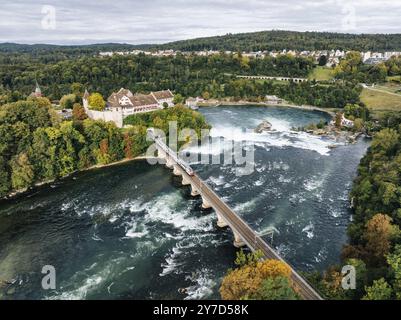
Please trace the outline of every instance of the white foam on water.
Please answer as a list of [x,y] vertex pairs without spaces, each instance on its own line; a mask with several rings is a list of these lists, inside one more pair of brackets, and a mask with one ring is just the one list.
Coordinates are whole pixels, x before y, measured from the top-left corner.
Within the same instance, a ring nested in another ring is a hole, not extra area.
[[149,234],[149,232],[146,227],[147,226],[142,225],[139,227],[137,222],[133,221],[126,232],[126,233],[125,237],[130,238],[141,238]]
[[[195,217],[189,216],[191,209],[191,203],[181,197],[180,192],[175,192],[157,197],[151,202],[145,204],[144,207],[147,213],[145,216],[145,223],[157,221],[172,225],[176,228],[182,231],[193,230],[199,230],[206,231],[214,229],[211,216]],[[184,209],[182,206],[184,202]],[[181,210],[176,208],[182,208]]]
[[95,242],[96,241],[102,242],[105,241],[98,236],[99,235],[94,234],[93,233],[92,238]]
[[224,189],[231,188],[234,186],[230,183],[225,183],[223,187]]
[[211,182],[217,186],[220,186],[225,184],[224,178],[225,177],[220,175],[221,176],[217,177],[211,176],[207,179]]
[[[315,151],[322,155],[329,155],[330,151],[329,146],[333,145],[333,142],[325,140],[320,137],[305,132],[295,133],[290,132],[290,130],[288,122],[282,121],[276,123],[279,130],[265,133],[256,133],[251,130],[247,130],[245,131],[240,128],[232,127],[222,127],[216,126],[211,129],[210,136],[215,138],[219,137],[223,137],[225,140],[238,142],[245,141],[252,142],[258,146],[267,149],[267,147],[272,146],[281,148],[288,147],[293,147],[302,149]],[[214,150],[214,154],[218,150]],[[202,151],[207,152],[207,149]],[[220,152],[222,151],[220,147]]]
[[104,283],[112,274],[112,266],[116,264],[121,258],[113,259],[112,263],[106,266],[101,270],[89,277],[79,280],[80,277],[88,271],[93,270],[97,266],[97,262],[93,264],[83,272],[79,271],[72,277],[70,282],[74,284],[80,283],[78,288],[60,293],[54,296],[47,297],[47,299],[52,300],[82,300],[86,299],[88,294],[99,289]]
[[287,245],[283,244],[280,244],[276,249],[276,251],[280,256],[284,258],[291,252],[291,248]]
[[299,204],[305,202],[307,200],[302,193],[298,194],[293,194],[289,197],[289,201],[294,204]]
[[281,183],[285,183],[287,184],[292,182],[292,179],[291,178],[287,178],[282,175],[280,175],[278,181]]
[[233,208],[234,212],[243,213],[251,211],[255,208],[257,203],[259,199],[259,197],[257,197],[249,201],[238,204]]
[[273,118],[269,118],[265,120],[269,121],[272,125],[272,129],[281,132],[286,132],[290,131],[292,127],[289,121],[282,119]]
[[[176,271],[179,266],[183,265],[183,262],[178,262],[177,259],[181,254],[182,252],[182,248],[180,244],[176,244],[176,246],[172,248],[172,252],[167,255],[165,259],[165,262],[161,265],[163,269],[162,268],[162,272],[158,276],[163,277],[175,271]],[[179,272],[175,272],[176,274]]]
[[213,289],[216,285],[216,283],[211,276],[212,272],[209,270],[204,268],[197,271],[192,275],[187,277],[186,279],[196,283],[195,284],[186,288],[187,296],[183,300],[198,300],[207,298],[213,294]]
[[315,262],[318,263],[322,262],[323,261],[327,258],[327,250],[326,248],[322,248],[319,252],[314,258]]
[[304,185],[305,190],[310,191],[316,191],[316,190],[321,188],[324,180],[323,177],[313,176],[313,177],[305,181],[303,185]]
[[304,228],[303,228],[302,232],[306,233],[307,237],[310,239],[314,238],[314,225],[311,223],[310,223]]
[[331,208],[331,210],[329,210],[330,217],[331,216],[335,218],[338,218],[342,216],[342,214],[341,210],[337,208],[335,209],[336,208]]
[[265,178],[264,180],[262,176],[261,178],[259,178],[256,182],[255,180],[254,186],[258,187],[263,185],[265,182]]

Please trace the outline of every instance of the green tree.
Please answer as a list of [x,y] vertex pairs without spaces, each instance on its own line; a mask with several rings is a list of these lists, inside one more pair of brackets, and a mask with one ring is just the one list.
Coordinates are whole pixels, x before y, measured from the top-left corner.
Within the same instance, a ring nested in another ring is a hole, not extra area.
[[362,65],[362,57],[360,52],[354,51],[349,51],[345,57],[336,68],[336,73],[344,72],[348,72],[353,73],[357,71],[358,67]]
[[279,277],[284,277],[290,280],[291,268],[283,262],[276,260],[269,260],[254,262],[253,257],[251,260],[251,264],[247,264],[229,272],[224,278],[220,288],[220,293],[223,300],[237,300],[250,298],[260,293],[263,281],[269,279]]
[[286,277],[282,276],[278,276],[274,278],[269,278],[263,281],[260,287],[257,292],[248,298],[252,300],[299,300],[300,298],[298,294],[294,290],[291,285],[290,280]]
[[180,94],[175,94],[174,96],[173,103],[176,104],[182,104],[184,101],[184,97]]
[[397,245],[394,250],[394,252],[388,255],[387,258],[387,262],[390,266],[392,275],[394,279],[393,286],[394,291],[397,299],[401,301],[401,245]]
[[85,91],[84,87],[81,83],[75,82],[73,83],[72,83],[70,87],[70,91],[77,97],[82,98],[83,96],[84,91]]
[[373,139],[371,147],[373,152],[379,155],[389,156],[393,156],[398,149],[400,142],[400,136],[396,130],[388,128],[385,128],[376,134],[374,139]]
[[364,126],[364,121],[362,119],[358,118],[354,120],[354,131],[359,132],[361,132],[363,130]]
[[67,94],[69,95],[65,95],[61,98],[60,103],[61,107],[65,109],[73,109],[73,106],[76,101],[76,95],[74,94]]
[[208,91],[204,91],[202,94],[203,99],[208,100],[210,99],[210,93]]
[[0,197],[7,195],[11,188],[11,183],[9,175],[9,170],[8,170],[6,162],[3,156],[0,156]]
[[89,97],[89,108],[93,110],[102,111],[105,109],[106,103],[100,93],[92,93]]
[[382,279],[376,280],[374,281],[372,286],[370,287],[366,287],[366,294],[363,298],[362,300],[390,300],[392,295],[392,290],[390,286],[385,280],[386,279],[380,278]]
[[34,179],[34,173],[33,168],[30,162],[26,153],[22,153],[17,156],[13,158],[10,164],[11,170],[11,180],[13,189],[17,190],[24,189],[30,186]]
[[328,61],[328,59],[326,55],[321,55],[319,58],[318,65],[321,66],[326,66],[326,65]]

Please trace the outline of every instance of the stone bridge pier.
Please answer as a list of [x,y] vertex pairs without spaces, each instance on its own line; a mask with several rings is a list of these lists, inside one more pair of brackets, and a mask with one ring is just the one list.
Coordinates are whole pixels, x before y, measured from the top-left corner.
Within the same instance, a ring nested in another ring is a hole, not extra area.
[[186,176],[183,176],[182,179],[182,185],[184,186],[191,185],[191,182],[184,177]]
[[174,164],[173,167],[173,174],[176,176],[181,176],[182,174],[180,170],[179,166]]
[[205,197],[201,194],[202,200],[202,208],[204,209],[208,209],[212,208],[212,206]]
[[217,219],[217,223],[218,227],[223,228],[229,227],[228,226],[227,222],[223,219],[222,215],[217,211],[216,210]]
[[174,165],[173,159],[172,161],[169,157],[167,158],[166,159],[166,167],[170,169],[173,169]]
[[240,233],[238,233],[234,230],[232,230],[234,235],[234,245],[236,248],[240,248],[246,246],[246,245],[239,234]]

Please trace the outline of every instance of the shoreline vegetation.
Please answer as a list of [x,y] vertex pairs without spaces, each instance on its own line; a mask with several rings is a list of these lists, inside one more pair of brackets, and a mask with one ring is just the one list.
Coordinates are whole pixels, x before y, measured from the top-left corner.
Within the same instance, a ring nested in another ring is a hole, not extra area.
[[[143,154],[138,156],[130,158],[126,158],[105,164],[96,164],[86,168],[76,170],[64,176],[58,178],[37,182],[30,186],[19,190],[15,190],[4,196],[0,197],[0,201],[11,200],[35,189],[39,187],[48,185],[57,181],[61,181],[68,178],[77,173],[82,172],[114,166],[134,161],[145,160],[150,158]],[[263,102],[256,102],[244,100],[236,101],[211,99],[206,102],[198,106],[206,108],[210,107],[233,106],[251,106],[274,107],[279,107],[309,111],[316,112],[322,112],[334,117],[336,117],[334,113],[328,110],[322,108],[311,106],[299,106],[285,102],[278,104],[271,104]],[[124,130],[130,127],[128,124]],[[309,132],[307,133],[314,134]]]
[[44,98],[29,98],[28,100],[7,104],[1,107],[0,124],[0,198],[23,193],[32,187],[47,184],[77,172],[128,161],[144,154],[151,143],[146,140],[147,128],[152,127],[160,129],[168,133],[169,121],[177,121],[179,130],[186,128],[193,129],[199,134],[201,130],[211,128],[201,114],[179,105],[172,108],[160,110],[150,113],[139,114],[128,118],[130,127],[122,129],[116,127],[114,123],[88,119],[85,114],[74,115],[72,120],[62,121],[54,111],[48,99]]
[[[132,116],[127,119],[125,128],[121,130],[121,136],[124,131],[134,130],[143,134],[149,125],[157,127],[163,130],[169,129],[166,123],[171,116],[175,117],[177,113],[185,116],[187,113],[194,114],[194,111],[181,107],[177,107],[172,109],[163,110],[150,114],[145,114]],[[127,157],[115,161],[103,163],[98,163],[87,167],[79,168],[72,170],[66,174],[51,179],[47,179],[31,183],[23,187],[12,191],[0,197],[0,201],[9,200],[13,199],[41,186],[48,185],[57,181],[65,179],[77,173],[112,166],[137,160],[145,160],[147,157],[143,154],[133,157]],[[275,105],[267,103],[244,100],[236,101],[210,99],[207,103],[203,103],[201,107],[237,106],[252,106],[275,107],[283,107],[318,112],[323,112],[333,116],[333,112],[312,106],[297,106],[293,104],[283,103]],[[47,112],[51,113],[48,104],[41,98],[31,100],[32,105],[37,105],[44,108]],[[200,116],[199,123],[195,124],[195,127],[201,127],[205,125],[203,117]],[[186,122],[189,127],[194,126],[192,122]],[[80,123],[84,120],[73,121],[73,124]],[[59,124],[56,120],[55,124],[56,128]],[[105,141],[103,139],[100,144]],[[165,119],[162,118],[164,114]],[[79,124],[78,127],[83,125]]]
[[131,162],[152,159],[157,159],[157,157],[149,157],[145,155],[141,155],[133,158],[125,158],[121,160],[106,164],[97,164],[87,168],[77,170],[65,176],[55,179],[44,181],[38,182],[29,187],[20,190],[16,190],[3,197],[0,197],[0,201],[5,201],[14,199],[36,189],[40,187],[49,185],[57,181],[62,181],[69,178],[78,173],[111,167]]
[[[126,158],[109,163],[103,164],[96,164],[86,168],[78,169],[64,176],[58,178],[42,181],[37,182],[30,186],[25,187],[18,190],[14,190],[6,195],[0,197],[0,201],[9,200],[13,199],[26,193],[33,189],[53,183],[56,181],[61,181],[79,172],[83,172],[96,169],[104,168],[121,164],[133,161],[144,160],[148,158],[143,154],[132,158]],[[261,102],[256,102],[244,100],[236,101],[209,99],[207,103],[203,103],[198,107],[209,107],[232,106],[252,106],[275,107],[279,107],[290,108],[309,111],[316,112],[323,112],[328,114],[331,116],[335,116],[331,111],[316,107],[312,106],[297,106],[293,104],[287,103],[276,104],[272,104]],[[124,130],[128,128],[131,125],[128,125]]]

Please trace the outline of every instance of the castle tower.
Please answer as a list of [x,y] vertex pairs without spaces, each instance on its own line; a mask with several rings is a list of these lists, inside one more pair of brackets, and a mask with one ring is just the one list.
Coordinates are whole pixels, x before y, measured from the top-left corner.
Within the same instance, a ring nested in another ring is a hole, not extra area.
[[89,97],[90,95],[87,89],[85,89],[85,92],[83,96],[83,105],[85,109],[89,109]]
[[42,93],[38,83],[36,80],[36,86],[35,91],[34,93],[35,97],[42,97]]

